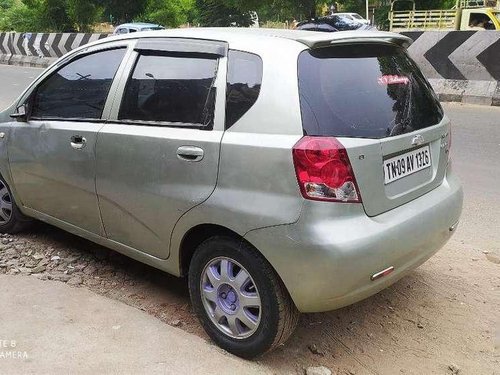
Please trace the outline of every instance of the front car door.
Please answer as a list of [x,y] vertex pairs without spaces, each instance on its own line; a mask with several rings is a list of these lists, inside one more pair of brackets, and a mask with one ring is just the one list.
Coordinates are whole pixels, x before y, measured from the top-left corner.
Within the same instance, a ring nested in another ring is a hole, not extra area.
[[218,42],[171,39],[166,38],[152,39],[140,39],[128,63],[129,73],[123,75],[119,88],[123,95],[116,96],[110,120],[99,133],[97,145],[97,172],[96,185],[103,222],[108,238],[119,243],[162,259],[168,258],[170,238],[174,226],[182,215],[208,198],[215,188],[217,178],[220,144],[224,129],[224,115],[227,45]]
[[95,187],[95,149],[98,131],[102,128],[104,122],[103,117],[108,96],[115,76],[127,51],[127,45],[108,45],[97,50],[91,50],[78,54],[55,69],[38,83],[26,100],[29,111],[28,121],[13,123],[8,146],[9,162],[17,198],[24,207],[37,213],[51,217],[98,235],[104,235],[101,222]]

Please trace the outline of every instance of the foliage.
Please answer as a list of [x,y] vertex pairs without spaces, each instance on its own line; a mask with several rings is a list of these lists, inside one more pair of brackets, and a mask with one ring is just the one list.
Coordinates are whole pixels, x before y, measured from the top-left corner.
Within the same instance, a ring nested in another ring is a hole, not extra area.
[[72,23],[76,26],[77,30],[81,32],[92,32],[92,25],[100,19],[103,12],[103,9],[96,4],[90,1],[74,0],[67,0],[67,15]]
[[0,16],[0,30],[11,31],[16,31],[35,30],[39,24],[36,10],[30,8],[25,4],[19,0],[17,1],[13,1],[13,3],[8,9],[2,10],[2,14]]
[[138,16],[145,12],[148,1],[146,0],[101,0],[100,4],[104,9],[105,19],[115,24],[119,24],[127,22],[130,22]]
[[[252,12],[257,12],[262,23],[299,21],[321,15],[333,1],[315,0],[0,0],[0,30],[8,30],[46,32],[91,31],[94,23],[109,21],[115,24],[134,21],[144,21],[161,24],[170,27],[176,27],[187,22],[208,26],[247,26],[252,24]],[[415,0],[417,9],[429,9],[450,8],[455,4],[455,0]],[[352,11],[365,15],[365,0],[335,0],[342,11]],[[375,12],[376,24],[383,28],[387,26],[388,6],[379,6]],[[400,2],[397,6],[407,10],[412,4]]]
[[170,0],[149,0],[144,13],[140,19],[137,20],[159,24],[169,27],[177,27],[187,22],[189,17],[189,11],[194,7],[194,0],[178,0],[174,1]]
[[198,10],[198,15],[197,20],[200,26],[222,27],[235,26],[249,27],[252,22],[252,17],[249,11],[239,8],[233,4],[217,0],[197,0],[196,3]]

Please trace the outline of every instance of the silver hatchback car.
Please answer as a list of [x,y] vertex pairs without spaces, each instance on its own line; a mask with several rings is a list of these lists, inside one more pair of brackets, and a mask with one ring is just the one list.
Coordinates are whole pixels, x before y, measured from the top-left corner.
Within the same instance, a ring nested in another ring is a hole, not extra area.
[[450,162],[451,126],[427,81],[405,51],[411,40],[399,34],[376,32],[323,33],[253,29],[180,29],[112,37],[74,50],[45,71],[12,106],[0,114],[0,232],[19,232],[32,218],[47,222],[177,276],[187,276],[193,307],[210,337],[223,348],[242,357],[254,357],[280,345],[292,334],[300,312],[318,312],[341,308],[379,292],[427,260],[450,239],[461,214],[463,194]]

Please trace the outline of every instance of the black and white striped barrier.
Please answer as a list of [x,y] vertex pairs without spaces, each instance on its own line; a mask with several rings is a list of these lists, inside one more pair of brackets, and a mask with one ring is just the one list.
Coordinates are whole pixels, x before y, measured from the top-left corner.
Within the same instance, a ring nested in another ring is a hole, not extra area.
[[65,54],[74,49],[87,43],[101,39],[108,36],[108,34],[74,33],[0,33],[0,63],[15,65],[33,66],[46,67]]
[[429,80],[442,101],[453,101],[500,106],[500,31],[430,31],[428,32],[412,32],[402,33],[408,36],[414,41],[409,50],[410,55],[418,64],[424,74]]
[[[427,32],[410,32],[402,33],[413,39],[414,43],[409,47],[409,53],[419,65],[425,75],[429,80],[442,101],[455,101],[500,106],[500,31],[429,31]],[[73,49],[93,41],[105,38],[109,34],[53,33],[0,33],[0,63],[17,65],[46,67],[57,59]]]

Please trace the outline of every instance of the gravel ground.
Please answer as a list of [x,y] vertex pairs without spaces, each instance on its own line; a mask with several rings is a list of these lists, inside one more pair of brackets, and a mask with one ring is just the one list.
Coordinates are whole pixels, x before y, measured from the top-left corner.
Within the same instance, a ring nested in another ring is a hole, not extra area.
[[[460,231],[446,247],[428,262],[392,287],[360,303],[334,312],[303,315],[296,333],[286,345],[258,360],[278,373],[302,374],[306,367],[323,365],[340,374],[500,374],[500,360],[499,347],[495,348],[495,332],[498,328],[500,299],[500,253],[494,250],[478,249],[461,238]],[[37,223],[27,232],[17,236],[3,235],[0,240],[0,273],[26,275],[44,280],[58,280],[77,287],[86,287],[99,294],[119,300],[145,311],[166,323],[207,338],[192,314],[185,280],[175,278],[102,247],[42,223]]]

